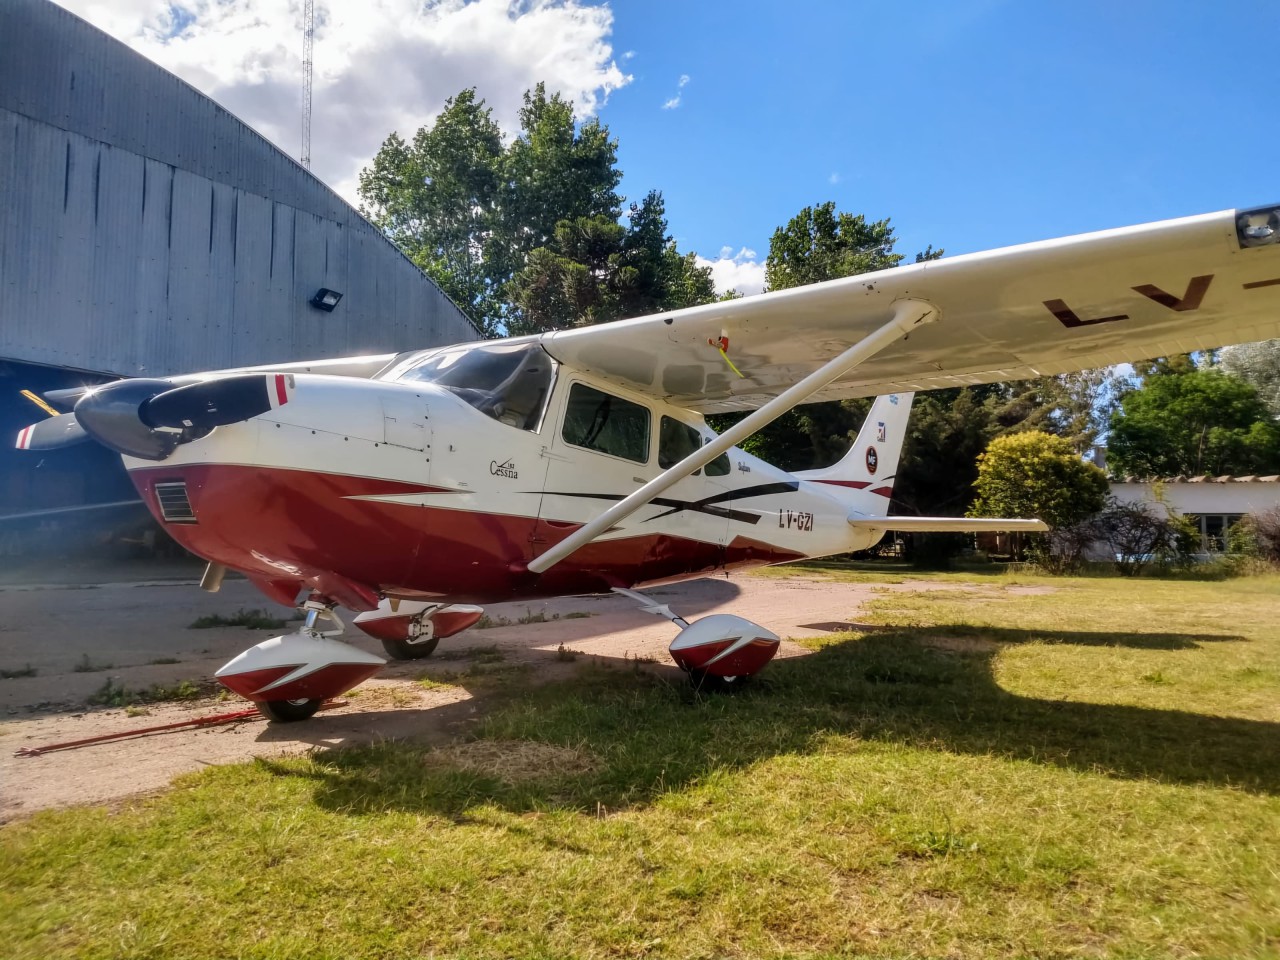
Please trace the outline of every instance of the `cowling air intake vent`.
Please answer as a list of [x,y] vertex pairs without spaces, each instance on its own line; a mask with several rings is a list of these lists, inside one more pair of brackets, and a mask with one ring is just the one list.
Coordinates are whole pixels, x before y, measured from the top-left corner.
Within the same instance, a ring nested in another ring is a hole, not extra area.
[[185,481],[156,483],[154,489],[163,519],[167,522],[193,524],[198,522],[189,501]]

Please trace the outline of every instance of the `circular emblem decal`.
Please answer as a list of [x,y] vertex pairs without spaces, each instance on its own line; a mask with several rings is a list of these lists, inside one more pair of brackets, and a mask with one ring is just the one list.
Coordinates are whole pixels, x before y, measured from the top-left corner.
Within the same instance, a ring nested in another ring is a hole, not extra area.
[[867,448],[865,461],[869,473],[873,475],[876,473],[878,462],[878,455],[875,446],[870,446]]

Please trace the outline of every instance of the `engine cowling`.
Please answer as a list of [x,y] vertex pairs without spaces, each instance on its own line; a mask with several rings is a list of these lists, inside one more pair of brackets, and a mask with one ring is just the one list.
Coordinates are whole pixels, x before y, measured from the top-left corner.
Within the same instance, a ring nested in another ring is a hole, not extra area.
[[669,647],[670,655],[681,668],[694,675],[702,674],[726,679],[750,676],[762,670],[779,650],[780,638],[769,630],[747,619],[729,614],[714,614],[698,620],[681,630]]

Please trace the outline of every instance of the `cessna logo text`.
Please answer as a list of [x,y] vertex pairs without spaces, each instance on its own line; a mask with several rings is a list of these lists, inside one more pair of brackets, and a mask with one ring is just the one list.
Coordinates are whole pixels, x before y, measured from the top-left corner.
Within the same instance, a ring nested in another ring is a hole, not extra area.
[[502,463],[498,463],[497,460],[491,461],[490,468],[491,475],[503,477],[509,479],[518,479],[518,473],[512,460],[509,459]]

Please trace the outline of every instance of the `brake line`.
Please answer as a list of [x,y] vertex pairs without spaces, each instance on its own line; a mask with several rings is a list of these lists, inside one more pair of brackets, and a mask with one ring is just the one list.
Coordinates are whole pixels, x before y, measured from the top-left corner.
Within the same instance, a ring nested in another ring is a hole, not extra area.
[[[57,751],[73,749],[100,743],[145,736],[187,728],[201,728],[266,718],[257,708],[244,710],[164,724],[126,730],[91,737],[34,747],[24,747],[16,750],[14,755],[20,757],[34,757]],[[348,701],[330,700],[321,705],[321,710],[344,706]]]

